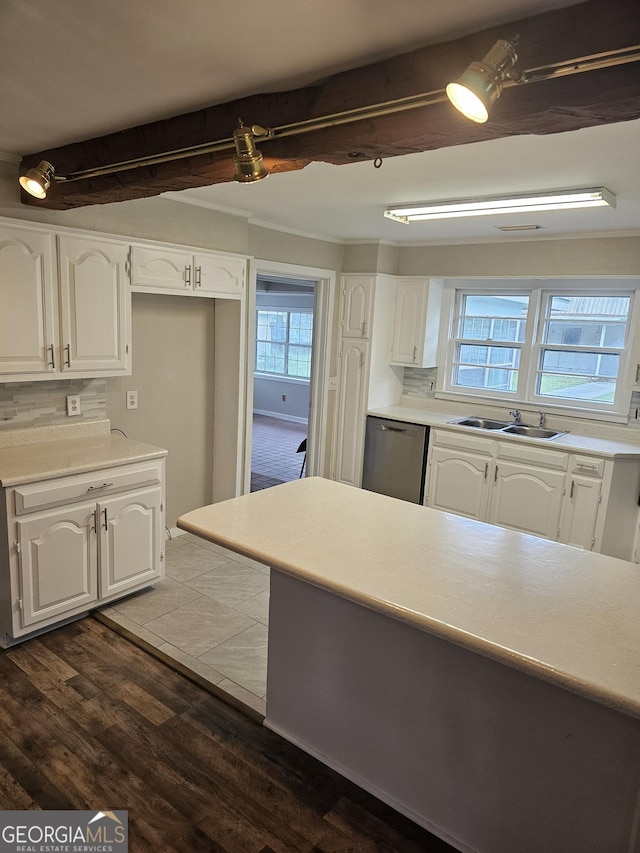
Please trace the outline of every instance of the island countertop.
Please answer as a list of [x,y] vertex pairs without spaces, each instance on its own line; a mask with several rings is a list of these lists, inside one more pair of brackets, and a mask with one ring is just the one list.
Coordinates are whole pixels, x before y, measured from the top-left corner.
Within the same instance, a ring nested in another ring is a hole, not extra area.
[[314,476],[191,511],[178,520],[179,527],[326,590],[507,665],[640,719],[640,568],[635,564],[419,506]]

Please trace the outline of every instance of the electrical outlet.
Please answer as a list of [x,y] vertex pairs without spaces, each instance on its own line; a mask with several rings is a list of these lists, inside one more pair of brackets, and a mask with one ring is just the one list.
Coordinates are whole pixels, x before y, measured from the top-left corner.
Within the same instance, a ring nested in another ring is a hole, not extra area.
[[67,412],[68,416],[77,416],[81,414],[80,395],[67,395],[66,400]]
[[131,391],[126,391],[126,410],[132,410],[137,409],[138,405],[138,392],[134,390],[129,390]]
[[330,377],[328,383],[328,390],[337,390],[337,377]]

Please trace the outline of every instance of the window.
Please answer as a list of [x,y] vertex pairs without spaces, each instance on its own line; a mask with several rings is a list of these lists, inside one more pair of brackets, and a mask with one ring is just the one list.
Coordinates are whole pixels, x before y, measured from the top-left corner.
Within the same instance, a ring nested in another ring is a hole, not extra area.
[[631,300],[630,296],[595,296],[546,294],[544,318],[539,329],[539,352],[536,377],[536,393],[543,396],[610,404],[614,403],[621,356],[625,345]]
[[517,387],[521,352],[529,298],[521,295],[463,294],[459,294],[456,343],[454,354],[452,384],[459,387],[480,388],[495,391],[514,392]]
[[256,356],[255,368],[257,372],[306,379],[310,379],[313,321],[313,312],[263,309],[257,309]]
[[448,350],[446,375],[442,390],[507,399],[514,403],[553,404],[582,409],[623,412],[625,405],[623,383],[619,381],[629,343],[629,332],[633,292],[576,291],[569,287],[552,290],[455,291],[452,333]]

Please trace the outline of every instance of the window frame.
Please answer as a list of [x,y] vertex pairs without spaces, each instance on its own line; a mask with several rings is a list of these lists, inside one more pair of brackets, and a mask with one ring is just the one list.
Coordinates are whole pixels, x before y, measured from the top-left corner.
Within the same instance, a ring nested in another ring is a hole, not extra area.
[[[640,281],[636,278],[598,279],[591,284],[589,279],[509,280],[449,280],[445,291],[449,293],[443,302],[439,369],[436,397],[442,399],[477,401],[481,400],[503,407],[527,407],[579,417],[620,423],[628,420],[634,381],[630,374],[630,365],[640,359],[640,335],[637,329],[640,319]],[[596,350],[605,354],[612,352],[620,355],[619,367],[613,404],[551,396],[536,393],[536,383],[543,351],[563,347],[544,343],[543,338],[546,307],[552,297],[565,295],[595,297],[628,297],[630,301],[623,348],[608,347]],[[514,392],[453,385],[456,346],[462,341],[458,329],[460,320],[461,300],[466,295],[506,296],[529,295],[529,302],[523,342],[485,342],[485,345],[511,345],[521,347],[518,382]]]
[[[309,383],[311,378],[313,351],[313,329],[314,313],[313,309],[256,305],[255,314],[255,342],[254,373],[260,377],[305,383]],[[305,347],[309,352],[309,377],[288,373],[283,373],[261,369],[257,367],[258,355],[258,347],[259,343],[272,343],[281,344],[284,348],[285,371],[288,371],[290,347]],[[260,312],[286,314],[286,328],[285,341],[270,341],[260,338],[258,333]],[[290,341],[291,314],[307,314],[311,316],[311,343],[305,344]]]

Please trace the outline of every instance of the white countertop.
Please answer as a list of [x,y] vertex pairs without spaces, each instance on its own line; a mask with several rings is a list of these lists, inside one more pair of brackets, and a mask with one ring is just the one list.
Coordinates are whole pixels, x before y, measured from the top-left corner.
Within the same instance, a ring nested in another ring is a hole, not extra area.
[[5,487],[116,466],[166,455],[166,450],[115,434],[107,432],[102,434],[61,439],[1,448],[0,453],[0,485]]
[[627,562],[430,509],[314,476],[188,512],[178,520],[178,527],[478,653],[638,718],[640,711],[640,566]]
[[567,451],[589,452],[604,457],[625,458],[640,458],[640,442],[636,443],[587,435],[571,431],[552,439],[538,439],[507,434],[490,430],[452,424],[449,422],[462,419],[463,415],[396,405],[367,411],[368,415],[436,427],[441,427],[470,434],[475,434],[483,437],[529,444],[534,444]]

